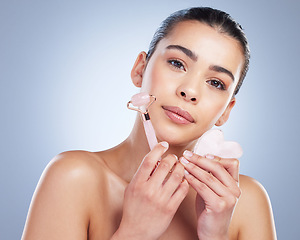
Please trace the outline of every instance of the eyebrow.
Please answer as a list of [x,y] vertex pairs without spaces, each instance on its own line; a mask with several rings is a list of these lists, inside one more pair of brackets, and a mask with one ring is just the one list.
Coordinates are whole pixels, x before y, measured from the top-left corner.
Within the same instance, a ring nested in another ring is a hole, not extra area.
[[181,51],[191,59],[194,61],[197,61],[198,58],[196,54],[190,50],[180,45],[170,45],[165,48],[167,49],[176,49]]
[[[176,49],[181,51],[191,59],[194,61],[197,61],[198,59],[197,55],[189,49],[186,48],[180,45],[170,45],[165,48],[167,49]],[[216,65],[212,65],[208,68],[211,70],[216,72],[223,73],[227,74],[232,80],[233,82],[234,80],[234,76],[231,71],[230,71],[223,67]]]
[[234,76],[231,71],[227,70],[227,69],[217,65],[212,65],[208,68],[211,70],[216,71],[214,72],[224,73],[228,75],[232,80],[233,82],[234,80]]

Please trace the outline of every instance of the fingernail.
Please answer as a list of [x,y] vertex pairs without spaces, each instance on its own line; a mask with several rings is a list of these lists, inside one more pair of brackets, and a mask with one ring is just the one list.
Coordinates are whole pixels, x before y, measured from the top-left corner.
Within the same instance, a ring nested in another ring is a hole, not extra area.
[[205,158],[210,159],[214,159],[216,157],[210,154],[206,154],[205,157]]
[[184,170],[185,175],[189,175],[189,172],[186,170]]
[[178,159],[177,155],[173,154],[173,155],[176,159],[177,161]]
[[189,161],[183,157],[182,158],[181,156],[180,161],[184,166],[189,163]]
[[193,153],[191,151],[187,150],[185,150],[183,154],[186,158],[189,158],[193,156]]
[[160,142],[160,143],[164,148],[168,148],[169,146],[168,142],[162,141],[164,142]]

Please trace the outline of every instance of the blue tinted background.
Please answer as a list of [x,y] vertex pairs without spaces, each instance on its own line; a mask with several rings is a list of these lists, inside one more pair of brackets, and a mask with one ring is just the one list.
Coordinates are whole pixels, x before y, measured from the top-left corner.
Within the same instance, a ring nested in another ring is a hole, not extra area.
[[160,22],[173,11],[192,6],[211,6],[227,11],[242,24],[248,37],[252,52],[250,71],[238,96],[238,101],[229,121],[223,128],[226,138],[240,142],[244,150],[244,155],[241,159],[241,173],[252,176],[260,181],[268,191],[272,202],[279,239],[296,239],[299,235],[299,164],[299,67],[300,43],[299,24],[299,1],[294,0],[276,1],[264,1],[258,0],[246,1],[181,1],[177,0],[167,1],[156,0],[148,1],[41,1],[1,0],[0,5],[0,112],[1,156],[0,179],[0,239],[16,239],[20,238],[33,192],[43,170],[51,158],[60,152],[73,149],[81,149],[95,151],[109,148],[124,140],[131,130],[135,114],[126,108],[126,103],[137,90],[131,84],[130,71],[136,56],[142,50],[146,50],[153,34]]

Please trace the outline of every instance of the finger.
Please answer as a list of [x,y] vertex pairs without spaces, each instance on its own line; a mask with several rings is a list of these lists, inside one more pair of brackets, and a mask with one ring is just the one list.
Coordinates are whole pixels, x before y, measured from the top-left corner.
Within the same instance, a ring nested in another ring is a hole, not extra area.
[[138,180],[144,182],[148,180],[155,167],[157,162],[160,160],[162,155],[167,151],[168,147],[168,143],[166,142],[162,142],[158,144],[144,157],[144,158],[142,162],[132,180],[132,181],[136,181]]
[[[193,163],[203,169],[211,173],[217,178],[225,185],[229,187],[235,186],[236,184],[236,180],[230,173],[222,164],[221,161],[224,160],[216,156],[208,155],[206,157],[202,157],[198,155],[188,151],[185,151],[184,154],[185,158],[189,161]],[[236,172],[236,171],[232,169],[235,167],[231,166],[229,170]],[[230,165],[228,161],[224,162],[229,166]]]
[[216,197],[219,198],[214,191],[210,188],[204,183],[200,181],[195,177],[191,174],[186,174],[185,177],[186,180],[190,185],[201,197],[204,201],[206,203],[210,202],[211,203],[213,202]]
[[221,197],[223,196],[227,196],[231,193],[228,188],[227,186],[226,186],[221,182],[212,174],[192,163],[193,162],[186,163],[187,160],[184,161],[184,157],[179,160],[184,164],[186,169],[189,174],[187,175],[186,174],[187,181],[188,180],[187,176],[192,175],[195,179],[191,178],[193,181],[193,187],[197,187],[197,184],[201,186],[199,187],[202,188],[202,184],[204,184],[216,194]]
[[[223,166],[220,162],[223,159],[209,155],[209,159],[200,156],[196,154],[192,154],[192,156],[189,152],[183,154],[187,157],[191,164],[186,166],[187,171],[192,171],[193,175],[201,181],[209,186],[215,192],[220,196],[224,196],[230,193],[234,194],[236,197],[240,196],[240,190],[238,186],[237,182]],[[221,186],[220,186],[219,182],[227,188],[225,189]],[[194,163],[197,167],[193,166]],[[227,191],[230,190],[230,192]]]
[[234,179],[237,183],[239,180],[239,160],[234,158],[230,159],[231,158],[222,158],[210,155],[207,155],[206,158],[213,159],[219,162],[227,171]]
[[231,194],[223,197],[221,197],[217,195],[205,184],[198,181],[193,175],[189,174],[185,176],[187,177],[186,178],[189,183],[196,191],[199,197],[200,196],[203,200],[205,205],[205,209],[210,212],[214,212],[219,213],[230,210],[231,213],[233,209],[236,204],[238,198],[235,196]]
[[183,168],[182,164],[176,163],[174,168],[172,172],[170,173],[168,178],[165,182],[163,186],[163,192],[167,195],[172,196],[176,190],[183,181],[184,175],[184,166]]
[[228,158],[224,159],[222,159],[224,158],[220,159],[220,162],[223,166],[235,180],[235,181],[239,182],[239,160],[237,159],[226,159]]
[[176,155],[170,154],[160,161],[160,164],[159,164],[149,180],[149,182],[151,182],[155,185],[161,188],[163,183],[173,167],[174,167],[174,163],[175,165],[177,161],[178,160]]
[[168,204],[169,205],[171,209],[175,209],[177,210],[181,203],[184,199],[188,193],[189,191],[189,185],[186,179],[184,179],[179,185],[174,193],[171,197]]

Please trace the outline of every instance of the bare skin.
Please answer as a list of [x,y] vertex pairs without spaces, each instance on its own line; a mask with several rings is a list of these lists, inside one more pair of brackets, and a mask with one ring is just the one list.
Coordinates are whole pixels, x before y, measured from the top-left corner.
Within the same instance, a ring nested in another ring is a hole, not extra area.
[[[270,203],[267,194],[261,185],[253,179],[239,174],[239,163],[237,159],[221,159],[216,156],[201,157],[194,154],[190,156],[185,150],[192,150],[198,137],[214,125],[220,126],[226,122],[236,101],[232,95],[240,74],[243,57],[237,43],[231,38],[201,23],[191,21],[178,24],[169,37],[161,41],[148,63],[144,52],[139,55],[132,71],[132,80],[135,86],[156,96],[158,100],[151,108],[150,116],[160,143],[150,153],[140,118],[138,118],[130,135],[124,142],[112,149],[95,153],[80,151],[62,153],[52,160],[42,176],[34,195],[22,239],[145,239],[202,239],[254,239],[259,240],[276,239],[276,235]],[[191,114],[194,120],[187,124],[180,124],[169,118],[164,108],[171,105],[178,106]],[[191,49],[197,57],[196,61],[177,48],[169,47],[176,45]],[[212,70],[212,66],[222,66],[230,71],[234,79],[226,73]],[[154,168],[158,159],[162,159],[161,163],[153,173]],[[220,90],[221,83],[225,86],[225,90]]]

